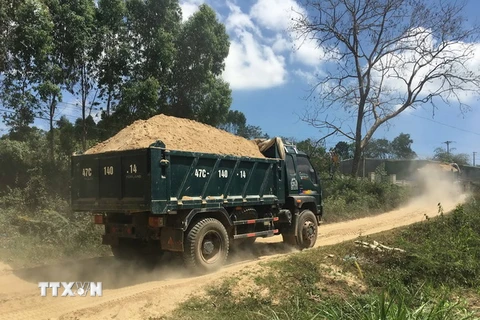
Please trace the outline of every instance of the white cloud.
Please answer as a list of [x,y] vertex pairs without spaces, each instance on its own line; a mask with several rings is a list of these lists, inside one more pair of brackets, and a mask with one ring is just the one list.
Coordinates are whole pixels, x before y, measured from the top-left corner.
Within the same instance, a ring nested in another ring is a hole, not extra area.
[[225,22],[226,28],[228,32],[238,33],[248,29],[256,33],[260,34],[259,30],[252,21],[249,15],[242,12],[241,8],[230,2],[227,2],[227,5],[230,11],[230,13],[227,18]]
[[272,49],[259,43],[250,32],[244,31],[238,36],[238,40],[232,40],[230,47],[230,52],[226,60],[226,69],[222,77],[231,85],[232,89],[263,89],[277,86],[285,83],[287,72],[285,65],[284,56],[277,56]]
[[317,66],[322,63],[325,59],[325,52],[322,47],[319,47],[314,40],[308,39],[297,38],[293,41],[294,51],[292,55],[293,60],[308,66]]
[[[411,87],[415,88],[428,77],[432,79],[423,85],[420,97],[425,97],[430,94],[440,94],[446,100],[455,101],[459,100],[464,103],[471,102],[474,97],[478,97],[477,89],[471,84],[463,83],[461,78],[450,77],[449,81],[444,81],[443,74],[466,75],[470,72],[480,76],[480,44],[469,44],[460,42],[440,44],[427,29],[417,28],[411,30],[407,38],[403,42],[394,45],[404,48],[384,57],[380,62],[377,69],[375,82],[380,83],[382,70],[387,70],[383,80],[383,95],[385,100],[394,95],[399,96],[405,95],[407,91],[407,83],[415,72]],[[434,59],[424,52],[436,52],[439,45],[446,46]],[[456,95],[451,95],[451,88],[456,88]],[[460,87],[468,90],[457,90]]]
[[317,78],[315,75],[315,72],[307,71],[301,69],[297,69],[292,72],[295,74],[295,75],[304,80],[310,85],[314,85]]
[[287,31],[291,26],[292,18],[297,17],[299,13],[304,13],[305,11],[295,0],[258,0],[252,7],[249,14],[261,25],[269,30],[278,31]]
[[196,12],[201,4],[205,3],[205,1],[203,0],[185,0],[180,2],[180,6],[182,11],[182,20],[183,22],[187,20]]
[[279,33],[280,34],[276,34],[275,38],[270,40],[272,49],[276,52],[278,53],[282,53],[293,49],[293,45],[291,41]]
[[292,50],[290,56],[291,61],[299,63],[309,67],[321,64],[325,54],[324,50],[320,47],[318,47],[315,40],[309,39],[302,37],[292,30],[293,24],[293,19],[297,18],[306,13],[304,8],[299,5],[296,0],[259,0],[251,7],[250,14],[258,24],[272,31],[278,32],[272,47],[277,52]]
[[231,85],[232,89],[242,90],[251,89],[262,89],[274,87],[282,84],[286,82],[287,71],[284,57],[275,53],[273,49],[264,44],[265,40],[262,36],[260,30],[255,25],[247,14],[246,14],[237,6],[228,2],[230,13],[226,20],[226,25],[227,29],[231,34],[231,41],[229,54],[226,60],[226,67],[222,77]]

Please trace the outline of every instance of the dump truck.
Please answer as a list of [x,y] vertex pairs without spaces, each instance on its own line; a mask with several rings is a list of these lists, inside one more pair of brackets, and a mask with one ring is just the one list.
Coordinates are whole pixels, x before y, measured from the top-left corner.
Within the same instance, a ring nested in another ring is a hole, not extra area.
[[161,141],[157,141],[146,148],[90,154],[76,154],[71,157],[71,206],[74,211],[92,213],[95,224],[104,225],[103,244],[110,246],[115,257],[124,260],[158,256],[167,251],[181,254],[187,267],[197,271],[206,272],[220,268],[225,264],[231,247],[251,245],[258,237],[282,235],[284,243],[299,249],[314,247],[323,212],[321,187],[319,177],[306,154],[297,150],[295,146],[284,142],[279,138],[256,141],[264,158],[257,158],[171,150]]

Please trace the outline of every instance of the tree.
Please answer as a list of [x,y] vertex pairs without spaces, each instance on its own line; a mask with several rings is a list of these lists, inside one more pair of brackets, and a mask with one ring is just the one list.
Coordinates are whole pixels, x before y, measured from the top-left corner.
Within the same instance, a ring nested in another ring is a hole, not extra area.
[[246,118],[244,114],[240,111],[236,110],[229,110],[225,118],[225,122],[223,124],[219,125],[219,128],[226,131],[237,135],[246,125]]
[[110,115],[115,103],[120,97],[121,88],[124,81],[123,77],[128,76],[128,58],[132,53],[133,47],[129,46],[127,31],[127,25],[125,21],[125,17],[127,13],[126,5],[124,0],[99,0],[96,12],[97,28],[96,53],[101,52],[98,63],[98,76],[99,98],[104,100],[106,105],[106,114]]
[[417,156],[415,152],[411,149],[411,145],[414,141],[410,138],[410,134],[408,134],[400,133],[391,143],[391,152],[394,158],[399,159],[413,159]]
[[75,141],[78,141],[75,136],[75,128],[73,124],[63,115],[56,123],[58,128],[59,134],[59,151],[60,155],[68,159],[76,150],[77,145],[76,145]]
[[469,163],[469,155],[467,154],[462,153],[458,154],[454,154],[450,152],[448,152],[443,148],[436,148],[434,151],[434,155],[433,160],[449,163],[455,163],[459,165],[468,165]]
[[363,157],[368,158],[386,159],[390,157],[391,153],[391,145],[389,140],[385,139],[371,139],[364,149],[363,152]]
[[264,138],[268,139],[269,138],[268,134],[264,133],[259,126],[247,125],[245,116],[242,112],[235,110],[229,110],[226,116],[225,122],[218,126],[221,129],[236,135],[241,136],[247,139]]
[[343,161],[344,160],[352,158],[353,154],[353,145],[348,143],[344,141],[340,141],[335,145],[334,150],[340,157]]
[[225,60],[229,51],[229,38],[224,25],[218,21],[214,10],[205,4],[200,6],[198,11],[184,23],[176,41],[177,54],[173,69],[173,84],[171,94],[171,103],[168,113],[174,116],[193,119],[213,126],[217,126],[225,122],[228,110],[232,101],[229,84],[219,78],[225,67]]
[[126,83],[121,90],[122,97],[114,113],[110,116],[113,120],[114,124],[118,131],[135,121],[141,119],[147,119],[158,113],[159,98],[158,93],[161,86],[157,79],[150,77],[143,81],[135,81]]
[[10,31],[10,27],[12,24],[12,6],[9,7],[10,1],[6,0],[0,0],[0,77],[6,68],[7,56],[7,51],[8,49],[7,44],[9,41]]
[[297,149],[304,152],[309,156],[313,166],[316,170],[320,173],[328,172],[330,164],[331,165],[329,157],[327,155],[325,148],[322,146],[320,141],[315,141],[311,139],[307,139],[296,143]]
[[270,138],[268,134],[263,132],[261,128],[262,127],[250,125],[246,125],[246,126],[240,128],[237,134],[238,135],[247,139],[254,139],[259,138],[264,139],[268,139]]
[[[1,94],[4,107],[13,111],[4,114],[5,123],[10,126],[12,132],[27,132],[27,126],[33,123],[35,116],[44,115],[40,107],[43,100],[45,89],[43,85],[43,77],[48,64],[48,58],[51,53],[52,45],[52,35],[53,25],[48,8],[42,1],[27,0],[9,7],[10,23],[3,49],[6,55],[4,62],[3,87]],[[50,149],[53,150],[53,142]]]
[[[99,52],[95,51],[95,34],[96,30],[95,11],[95,4],[93,0],[65,0],[60,3],[57,14],[55,15],[56,39],[57,52],[62,58],[63,71],[67,90],[72,94],[79,97],[81,109],[81,116],[83,121],[82,148],[86,149],[87,132],[88,128],[86,119],[90,114],[93,107],[96,103],[97,93],[97,65]],[[90,96],[94,92],[93,98]]]
[[145,81],[150,78],[155,79],[160,86],[157,92],[158,98],[158,102],[157,107],[158,113],[166,111],[172,84],[171,80],[176,54],[175,40],[179,33],[181,26],[181,10],[178,1],[138,0],[127,0],[126,4],[127,8],[127,14],[126,18],[128,31],[128,39],[131,50],[128,62],[128,82],[131,83],[139,81]]
[[[475,42],[478,37],[478,26],[466,28],[462,14],[465,3],[455,2],[417,0],[314,0],[306,2],[307,10],[294,21],[294,30],[304,37],[314,39],[319,46],[332,53],[326,66],[333,66],[319,75],[310,96],[318,100],[318,105],[305,113],[303,120],[315,127],[327,131],[326,135],[341,134],[355,142],[352,175],[357,175],[362,153],[377,129],[406,110],[430,102],[458,103],[465,110],[461,93],[474,93],[480,86],[479,77],[470,61],[475,51]],[[323,117],[324,113],[332,113],[330,109],[344,110],[348,118],[339,117],[334,119]],[[345,129],[346,120],[354,120],[354,130]]]

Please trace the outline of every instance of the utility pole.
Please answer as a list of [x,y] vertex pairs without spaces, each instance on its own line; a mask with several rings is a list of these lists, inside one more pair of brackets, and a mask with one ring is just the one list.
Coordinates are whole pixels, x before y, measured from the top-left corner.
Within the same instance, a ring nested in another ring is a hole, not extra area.
[[447,146],[447,154],[450,154],[450,150],[449,145],[455,141],[444,141],[446,142],[442,142],[445,143]]
[[477,152],[473,152],[473,165],[475,168],[475,156]]

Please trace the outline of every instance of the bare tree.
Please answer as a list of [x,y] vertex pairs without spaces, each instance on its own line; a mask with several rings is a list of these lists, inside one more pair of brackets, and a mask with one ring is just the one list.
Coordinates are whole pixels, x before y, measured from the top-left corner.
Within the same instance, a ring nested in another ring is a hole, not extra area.
[[[426,103],[431,103],[434,109],[436,101],[459,105],[462,111],[468,110],[468,99],[476,95],[480,84],[480,73],[473,60],[475,50],[480,48],[476,43],[479,27],[466,27],[462,13],[466,4],[458,1],[404,0],[315,0],[305,2],[306,11],[298,13],[298,18],[294,19],[293,29],[301,37],[315,41],[326,52],[332,53],[325,60],[326,71],[318,76],[309,96],[316,104],[304,113],[303,120],[313,126],[326,131],[325,137],[339,133],[356,142],[351,175],[357,175],[361,154],[378,128],[409,108],[415,108]],[[332,119],[326,116],[327,112],[338,114]],[[347,127],[347,123],[355,123],[355,128]],[[338,116],[339,111],[346,116]]]

